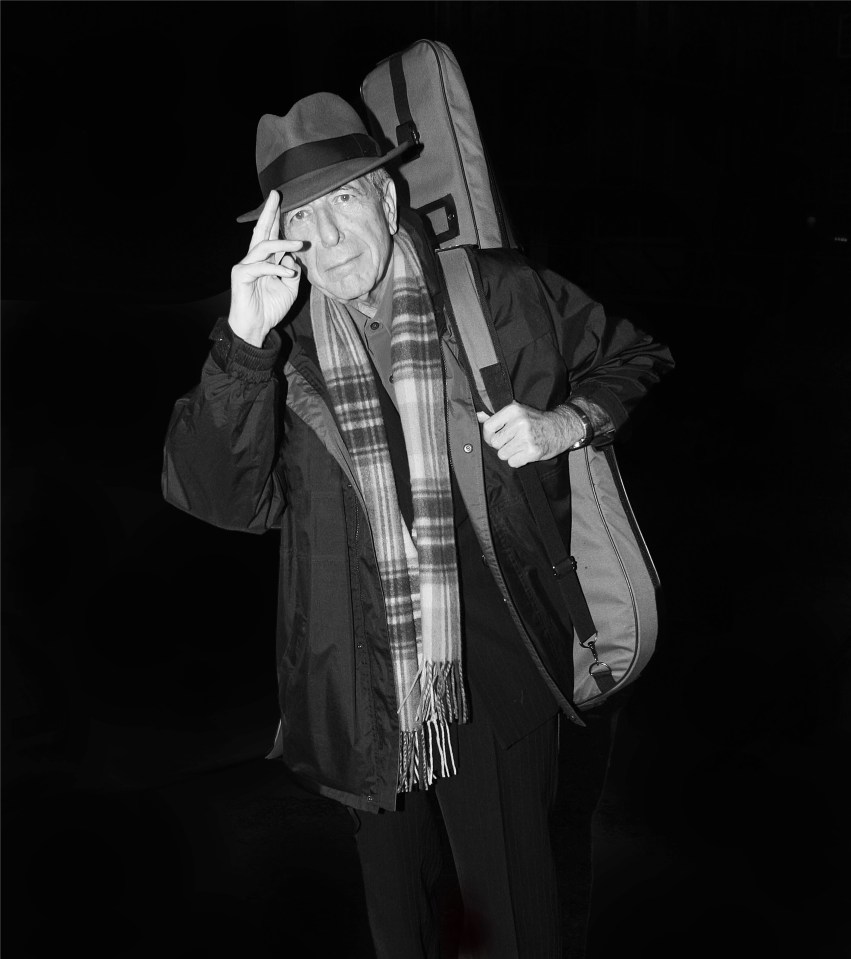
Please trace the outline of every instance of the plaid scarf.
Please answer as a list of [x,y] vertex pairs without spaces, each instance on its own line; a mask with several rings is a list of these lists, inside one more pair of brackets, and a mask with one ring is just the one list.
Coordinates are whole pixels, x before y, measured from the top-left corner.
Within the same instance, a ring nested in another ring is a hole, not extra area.
[[411,534],[400,512],[377,388],[363,344],[345,308],[313,287],[311,295],[311,315],[319,362],[366,507],[377,558],[385,604],[400,724],[398,792],[427,787],[435,778],[456,773],[448,726],[451,721],[466,722],[467,712],[462,675],[460,609],[452,503],[447,446],[442,359],[431,302],[411,239],[401,227],[395,238],[392,261],[392,303],[391,348],[393,381],[408,457],[414,512]]

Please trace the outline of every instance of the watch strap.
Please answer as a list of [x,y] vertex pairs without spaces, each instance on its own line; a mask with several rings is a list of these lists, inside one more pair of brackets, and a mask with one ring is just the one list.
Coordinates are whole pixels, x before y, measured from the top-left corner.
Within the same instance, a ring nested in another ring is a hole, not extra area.
[[579,418],[583,426],[584,433],[581,438],[568,448],[569,451],[580,449],[588,445],[593,441],[595,433],[593,425],[589,417],[579,406],[568,401],[561,405],[567,407]]

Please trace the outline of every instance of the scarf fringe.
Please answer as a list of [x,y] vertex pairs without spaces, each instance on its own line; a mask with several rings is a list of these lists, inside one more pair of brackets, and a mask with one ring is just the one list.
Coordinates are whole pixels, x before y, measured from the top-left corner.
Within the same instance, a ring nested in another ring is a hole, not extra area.
[[418,717],[418,728],[401,732],[399,756],[399,779],[398,792],[409,792],[416,788],[426,789],[439,777],[447,777],[457,773],[451,742],[449,722],[468,722],[468,710],[460,662],[442,663],[425,663],[422,679],[422,695]]

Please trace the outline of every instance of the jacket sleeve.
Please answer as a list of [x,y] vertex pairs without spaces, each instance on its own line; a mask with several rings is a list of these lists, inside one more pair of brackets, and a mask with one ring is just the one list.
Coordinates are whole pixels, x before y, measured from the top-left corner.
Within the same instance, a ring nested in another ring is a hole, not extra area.
[[274,469],[279,448],[280,389],[275,368],[282,341],[276,332],[270,332],[262,349],[253,346],[234,335],[224,319],[218,322],[211,335],[213,346],[204,365],[200,383],[175,404],[165,441],[162,489],[167,502],[207,522],[223,528],[259,533],[279,525],[285,499]]
[[538,268],[537,273],[552,316],[559,348],[568,367],[571,396],[583,396],[605,409],[617,431],[651,387],[675,365],[668,348],[624,319],[608,317],[603,307],[585,294],[581,289],[550,270]]

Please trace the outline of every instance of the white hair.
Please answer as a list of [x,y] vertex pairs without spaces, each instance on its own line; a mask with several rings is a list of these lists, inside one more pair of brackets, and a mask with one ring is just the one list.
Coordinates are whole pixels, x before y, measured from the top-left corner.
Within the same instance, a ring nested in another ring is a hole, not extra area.
[[375,190],[378,196],[382,196],[387,183],[391,180],[390,175],[385,167],[379,167],[374,170],[370,171],[363,176],[372,186]]

